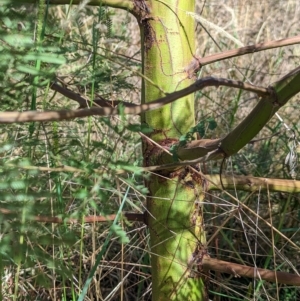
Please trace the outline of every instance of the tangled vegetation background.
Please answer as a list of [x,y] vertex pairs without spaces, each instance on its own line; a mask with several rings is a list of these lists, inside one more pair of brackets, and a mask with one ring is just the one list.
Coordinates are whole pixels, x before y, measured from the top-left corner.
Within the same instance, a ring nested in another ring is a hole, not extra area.
[[[142,213],[146,210],[145,201],[147,191],[143,182],[150,174],[142,173],[138,166],[142,166],[141,137],[148,131],[139,125],[139,117],[119,116],[115,117],[91,117],[69,121],[0,125],[0,196],[0,244],[1,300],[78,300],[78,296],[84,291],[84,300],[151,300],[151,275],[147,228],[143,223],[121,218],[120,212]],[[138,26],[128,12],[102,7],[88,7],[88,0],[77,6],[48,6],[41,0],[39,5],[4,5],[0,7],[0,69],[1,111],[75,109],[79,104],[51,89],[51,83],[57,82],[92,101],[100,97],[112,100],[139,103],[141,80],[141,58]],[[299,246],[299,195],[291,193],[250,192],[229,191],[230,195],[241,200],[260,217],[272,223],[284,236],[274,233],[260,220],[243,209],[234,214],[230,198],[225,192],[216,192],[206,195],[205,219],[209,251],[212,257],[248,264],[255,262],[258,266],[274,270],[278,269],[294,273],[299,271],[299,249],[288,244],[286,237]],[[203,57],[223,50],[299,34],[298,18],[300,10],[299,1],[198,1],[195,18],[197,22],[197,55]],[[296,95],[268,124],[255,140],[250,143],[225,165],[222,173],[291,179],[284,164],[293,132],[299,138],[299,95]],[[296,45],[266,51],[204,66],[198,75],[202,77],[210,75],[241,80],[261,86],[267,86],[300,64],[300,47]],[[255,100],[251,93],[243,93],[224,87],[196,92],[196,114],[201,136],[205,138],[221,137],[238,123],[247,115]],[[296,300],[299,296],[299,288],[234,277],[226,274],[212,273],[209,295],[212,300],[278,300]],[[220,173],[220,161],[200,165],[204,173]],[[96,215],[100,220],[91,222],[86,218]],[[85,283],[92,271],[91,285]],[[99,253],[100,264],[94,264]]]

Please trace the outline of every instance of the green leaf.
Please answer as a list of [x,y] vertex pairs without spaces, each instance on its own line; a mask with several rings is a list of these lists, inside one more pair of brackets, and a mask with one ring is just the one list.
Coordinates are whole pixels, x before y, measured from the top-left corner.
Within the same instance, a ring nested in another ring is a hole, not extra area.
[[123,169],[128,171],[133,172],[138,175],[142,173],[143,171],[140,167],[132,165],[133,164],[121,161],[117,161],[117,162],[111,164],[111,168],[114,169]]
[[11,184],[10,183],[12,189],[25,189],[26,187],[26,183],[27,185],[26,181],[18,180],[14,180],[16,181],[12,181]]
[[203,120],[201,121],[195,126],[197,134],[198,132],[199,134],[202,139],[205,135],[205,121]]
[[88,191],[87,193],[86,189],[80,189],[75,195],[76,198],[81,199],[85,199],[88,195]]
[[19,71],[33,75],[39,75],[43,73],[41,72],[34,67],[32,67],[25,65],[17,65],[16,67]]
[[111,231],[115,233],[115,235],[119,237],[120,241],[120,243],[124,244],[129,243],[129,239],[126,234],[126,232],[122,229],[120,225],[114,224],[111,227]]
[[211,117],[208,119],[209,126],[207,127],[211,130],[214,130],[217,126],[217,124],[215,120]]
[[57,54],[47,53],[43,53],[31,52],[22,57],[21,57],[23,61],[34,61],[39,60],[43,62],[57,64],[61,65],[62,64],[66,63],[66,59],[62,56],[58,56]]
[[[170,147],[170,151],[173,156],[173,160],[176,162],[180,161],[179,160],[177,152],[178,148],[178,146],[179,145],[175,144]],[[181,137],[183,137],[182,135]],[[186,141],[185,139],[184,141]]]
[[82,145],[78,139],[71,139],[70,144],[68,145],[73,146],[80,146],[81,148]]
[[18,47],[23,47],[27,46],[32,45],[33,41],[32,40],[32,36],[28,35],[27,37],[25,34],[9,34],[7,35],[3,35],[2,38],[6,43],[15,48]]
[[143,123],[144,124],[131,124],[127,126],[128,130],[132,131],[133,132],[141,132],[145,134],[151,133],[153,132],[153,128],[149,127],[147,124]]

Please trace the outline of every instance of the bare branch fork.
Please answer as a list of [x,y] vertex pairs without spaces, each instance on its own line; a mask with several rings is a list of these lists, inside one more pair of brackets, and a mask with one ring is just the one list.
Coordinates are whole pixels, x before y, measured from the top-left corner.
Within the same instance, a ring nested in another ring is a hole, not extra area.
[[[260,96],[260,100],[247,117],[234,129],[224,137],[220,139],[210,140],[199,140],[193,141],[184,146],[179,147],[177,151],[178,157],[185,162],[166,164],[163,166],[156,166],[150,167],[153,171],[165,168],[171,169],[177,166],[191,164],[228,157],[236,153],[258,134],[258,133],[279,109],[282,106],[293,96],[299,92],[300,67],[298,67],[267,88],[259,87],[247,83],[221,78],[206,77],[198,80],[187,88],[168,94],[166,96],[149,103],[138,105],[118,101],[114,102],[109,101],[103,98],[96,99],[91,105],[102,106],[98,107],[85,108],[77,110],[67,110],[40,112],[35,111],[17,112],[4,112],[0,113],[0,123],[19,123],[37,121],[58,121],[91,116],[108,116],[120,114],[120,113],[137,115],[150,110],[154,110],[171,103],[183,97],[209,86],[227,86],[237,88],[256,93]],[[53,82],[50,88],[78,102],[81,108],[88,106],[88,100],[76,93]],[[243,54],[256,49],[266,49],[267,45],[275,47],[275,45],[282,46],[285,42],[281,41],[259,44],[257,47],[251,46],[235,51]],[[186,71],[189,77],[195,64],[192,64],[192,68]],[[288,40],[289,43],[298,41],[298,38],[290,38],[293,40]]]
[[[57,120],[70,119],[95,115],[107,116],[117,114],[121,111],[125,114],[140,114],[145,111],[157,109],[176,100],[201,89],[208,86],[218,86],[223,85],[242,89],[254,92],[261,95],[261,99],[248,116],[234,129],[226,136],[222,139],[208,140],[199,140],[193,141],[182,147],[178,148],[177,152],[180,159],[188,161],[181,164],[193,164],[202,161],[208,161],[230,156],[237,152],[249,142],[264,126],[282,105],[298,92],[299,88],[298,84],[300,75],[300,67],[298,67],[278,81],[271,87],[266,88],[258,87],[242,82],[219,78],[217,79],[210,77],[204,78],[197,81],[188,87],[172,93],[153,102],[135,106],[109,107],[105,99],[98,99],[107,106],[100,108],[96,107],[88,108],[72,111],[64,110],[60,111],[38,112],[34,111],[20,112],[10,112],[0,113],[0,123],[8,123],[38,121],[52,121]],[[63,89],[55,83],[52,87],[58,91],[72,97],[78,101],[79,99],[81,105],[87,101],[80,96],[67,89]],[[164,168],[173,168],[173,163],[169,166],[165,164]],[[176,162],[175,167],[181,165]],[[157,167],[161,170],[161,165]]]

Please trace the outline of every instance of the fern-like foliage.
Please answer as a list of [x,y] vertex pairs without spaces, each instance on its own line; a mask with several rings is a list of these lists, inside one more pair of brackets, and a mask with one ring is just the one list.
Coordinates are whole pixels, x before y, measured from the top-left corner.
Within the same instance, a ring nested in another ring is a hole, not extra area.
[[[92,250],[89,241],[92,228],[84,223],[84,216],[91,215],[103,216],[117,212],[119,205],[119,197],[132,189],[137,193],[147,193],[141,183],[142,179],[137,169],[136,177],[128,179],[127,175],[118,175],[116,169],[121,168],[135,173],[134,163],[140,162],[139,137],[124,115],[120,120],[109,118],[92,118],[84,120],[76,120],[66,123],[62,122],[26,124],[0,125],[0,235],[5,238],[0,240],[0,254],[1,260],[0,275],[3,280],[6,270],[11,269],[14,276],[2,285],[3,299],[10,300],[19,300],[31,298],[33,293],[37,299],[42,298],[38,288],[42,287],[50,292],[53,284],[48,276],[55,271],[54,281],[61,284],[57,292],[64,295],[63,299],[68,300],[80,292],[69,281],[75,273],[78,284],[87,278],[81,259],[85,248]],[[51,91],[50,82],[57,81],[64,84],[70,89],[92,100],[100,95],[108,98],[121,100],[128,96],[128,90],[134,87],[131,78],[134,71],[123,68],[126,58],[111,52],[112,41],[108,46],[107,41],[113,37],[113,14],[105,7],[92,8],[87,6],[74,7],[49,7],[42,1],[46,5],[38,7],[34,6],[0,6],[0,67],[1,111],[43,110],[68,108],[75,109],[79,106],[73,101]],[[129,241],[119,222],[112,227],[111,235],[120,238],[123,243]],[[129,204],[125,196],[124,210],[131,210],[141,201],[133,196]],[[42,223],[44,217],[60,219],[62,223],[52,224],[46,220]],[[139,68],[137,63],[127,62],[126,67]],[[79,220],[74,226],[67,223],[69,219]],[[74,254],[79,254],[79,258],[74,267]],[[41,30],[37,38],[36,22]],[[22,292],[17,288],[22,283]],[[34,294],[31,287],[37,288]],[[94,25],[92,20],[99,20]],[[8,283],[14,283],[13,288]]]

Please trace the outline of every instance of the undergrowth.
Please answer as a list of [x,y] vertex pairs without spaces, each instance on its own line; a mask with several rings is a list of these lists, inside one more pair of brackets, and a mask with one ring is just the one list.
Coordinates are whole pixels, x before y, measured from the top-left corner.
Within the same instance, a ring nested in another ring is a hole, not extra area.
[[[145,177],[136,166],[142,166],[140,133],[138,126],[139,118],[118,117],[94,117],[59,123],[55,122],[5,125],[0,126],[1,143],[0,148],[0,212],[1,300],[151,300],[151,277],[147,230],[145,225],[128,221],[117,214],[123,211],[144,213],[147,191],[143,183]],[[126,12],[121,13],[105,7],[90,8],[85,0],[80,6],[49,7],[41,0],[39,6],[1,6],[0,74],[1,110],[6,111],[37,109],[41,110],[77,108],[77,104],[51,90],[51,82],[57,81],[89,99],[91,104],[100,96],[113,100],[140,101],[140,79],[135,73],[141,69],[139,49],[131,42],[138,39],[137,29],[132,37],[127,29],[136,26]],[[256,191],[252,193],[231,191],[228,193],[212,193],[206,195],[205,218],[209,252],[212,257],[264,268],[295,272],[299,269],[299,250],[291,247],[284,237],[289,237],[299,246],[299,195]],[[244,44],[264,41],[297,34],[297,27],[292,23],[300,9],[297,1],[251,1],[233,1],[213,3],[198,2],[198,13],[202,18],[197,26],[199,47],[198,51],[202,56],[237,47],[236,42]],[[265,138],[250,143],[224,166],[223,173],[267,177],[290,178],[282,163],[288,151],[287,144],[290,134],[279,119],[273,118],[257,138]],[[252,93],[234,92],[226,87],[196,93],[198,128],[191,129],[192,136],[196,131],[202,138],[215,138],[224,135],[244,118],[257,100]],[[209,65],[200,71],[199,77],[210,75],[242,80],[266,87],[300,62],[294,47],[251,55]],[[215,300],[299,300],[299,289],[235,277],[211,272],[210,299]],[[297,97],[278,113],[299,137]],[[203,173],[220,173],[220,162],[201,165]],[[96,215],[109,218],[105,223],[86,223],[83,217]],[[271,222],[284,236],[273,233],[263,220]],[[254,212],[238,206],[233,199],[237,199]],[[126,171],[122,174],[118,173],[119,168]],[[228,32],[232,39],[221,33]]]

